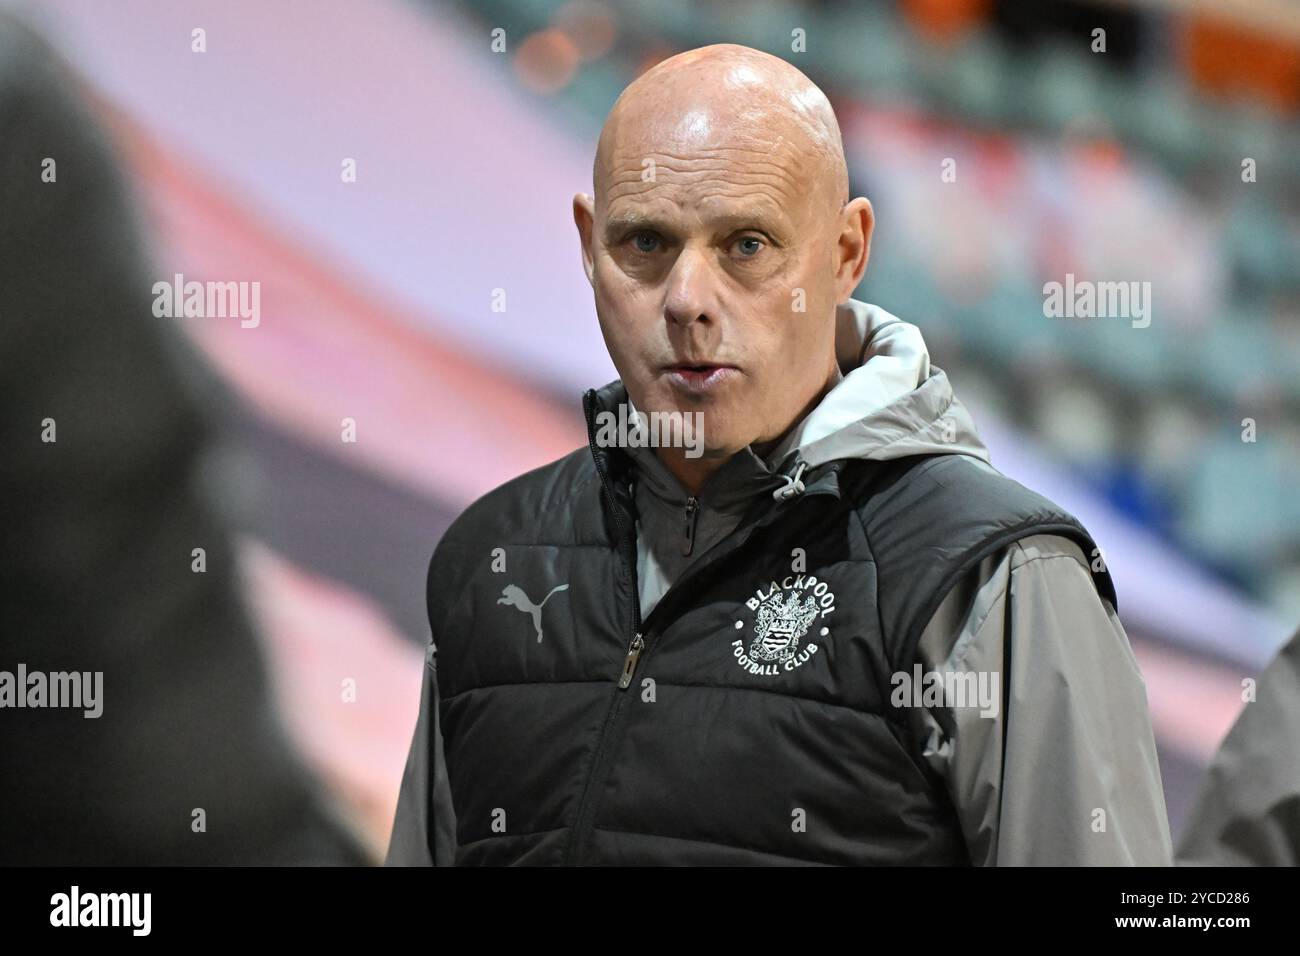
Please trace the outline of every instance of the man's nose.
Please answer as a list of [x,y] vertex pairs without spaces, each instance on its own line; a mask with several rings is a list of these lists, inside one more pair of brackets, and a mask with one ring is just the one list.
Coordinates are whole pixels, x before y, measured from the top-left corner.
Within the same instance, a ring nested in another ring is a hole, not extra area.
[[716,277],[706,251],[687,245],[678,255],[668,279],[668,290],[665,303],[665,315],[670,321],[685,327],[695,321],[708,321],[713,313]]

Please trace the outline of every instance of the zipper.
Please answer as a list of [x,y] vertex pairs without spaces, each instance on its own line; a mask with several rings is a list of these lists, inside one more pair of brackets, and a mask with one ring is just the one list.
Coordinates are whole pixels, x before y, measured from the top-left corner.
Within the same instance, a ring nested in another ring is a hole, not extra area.
[[[622,509],[614,494],[612,482],[596,446],[592,427],[596,390],[591,389],[584,396],[584,409],[588,423],[589,445],[604,494],[609,499],[614,515],[625,569],[630,575],[631,611],[628,632],[632,635],[619,678],[614,689],[580,801],[577,816],[564,857],[565,865],[581,865],[586,849],[586,839],[592,829],[597,801],[596,796],[606,777],[612,753],[609,744],[623,704],[629,697],[624,691],[630,686],[639,663],[648,653],[655,629],[642,622],[636,569],[635,527],[627,528]],[[680,603],[684,585],[721,566],[723,558],[739,551],[756,531],[772,523],[781,509],[773,508],[761,519],[748,514],[741,522],[742,533],[718,543],[708,551],[714,557],[705,564],[696,563],[666,591],[652,611],[649,621],[655,622],[665,617],[664,608],[674,603]],[[687,503],[687,534],[689,546],[693,547],[695,513],[698,509],[698,500],[691,496]],[[826,489],[810,488],[801,500],[832,492]]]
[[625,690],[630,685],[641,653],[645,647],[645,642],[640,632],[636,632],[625,660],[624,668],[618,684],[619,690]]
[[689,496],[685,505],[685,528],[681,554],[688,557],[692,552],[694,544],[696,520],[699,509],[698,499],[694,496]]

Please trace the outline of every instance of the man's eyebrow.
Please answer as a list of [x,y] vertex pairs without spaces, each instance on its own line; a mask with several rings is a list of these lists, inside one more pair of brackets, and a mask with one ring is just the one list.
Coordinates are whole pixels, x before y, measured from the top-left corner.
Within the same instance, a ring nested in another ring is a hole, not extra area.
[[752,227],[756,226],[773,230],[780,230],[783,218],[764,207],[753,208],[726,212],[710,217],[708,221],[716,226],[733,228]]
[[608,238],[616,233],[633,228],[662,229],[658,221],[652,217],[642,213],[633,211],[626,211],[608,217],[605,226],[605,233]]

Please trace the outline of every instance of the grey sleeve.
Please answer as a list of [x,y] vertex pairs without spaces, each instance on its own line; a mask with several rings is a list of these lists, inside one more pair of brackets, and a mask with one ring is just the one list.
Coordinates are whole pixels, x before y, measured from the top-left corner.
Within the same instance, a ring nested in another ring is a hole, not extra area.
[[998,706],[942,706],[912,713],[926,761],[945,779],[975,865],[1171,865],[1172,846],[1144,684],[1124,630],[1110,604],[1096,592],[1083,552],[1071,541],[1053,534],[1028,537],[982,562],[945,600],[922,635],[916,656],[924,669],[980,676],[1000,693]]
[[1299,631],[1264,671],[1257,683],[1254,699],[1247,703],[1215,756],[1180,841],[1177,862],[1181,865],[1247,865],[1300,866],[1300,635]]
[[385,862],[385,866],[453,866],[456,849],[455,821],[445,763],[439,717],[439,699],[436,664],[436,645],[431,641],[426,652],[419,712],[402,779],[392,832]]

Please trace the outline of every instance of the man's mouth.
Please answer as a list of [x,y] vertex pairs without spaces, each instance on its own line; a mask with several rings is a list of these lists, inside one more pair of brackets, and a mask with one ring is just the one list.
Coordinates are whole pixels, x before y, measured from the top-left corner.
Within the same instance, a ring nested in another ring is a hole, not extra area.
[[739,374],[739,369],[730,365],[711,363],[675,363],[664,367],[664,374],[677,386],[690,392],[704,392],[718,387],[727,381]]

